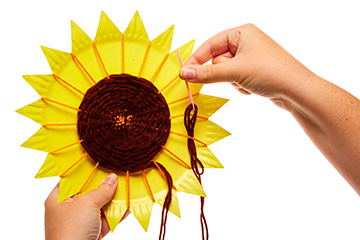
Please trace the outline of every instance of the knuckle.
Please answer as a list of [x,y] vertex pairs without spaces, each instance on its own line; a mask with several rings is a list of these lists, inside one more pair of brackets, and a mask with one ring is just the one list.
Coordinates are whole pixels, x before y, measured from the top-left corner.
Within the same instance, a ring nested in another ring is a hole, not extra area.
[[210,67],[205,67],[202,72],[202,78],[204,82],[210,82],[212,75],[212,68]]
[[248,23],[244,25],[243,26],[243,27],[253,29],[251,28],[256,28],[256,26],[252,23]]

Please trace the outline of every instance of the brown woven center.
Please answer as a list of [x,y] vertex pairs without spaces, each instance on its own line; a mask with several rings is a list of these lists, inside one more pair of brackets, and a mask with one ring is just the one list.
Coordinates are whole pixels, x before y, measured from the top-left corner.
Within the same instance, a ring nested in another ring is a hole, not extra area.
[[168,106],[164,98],[155,86],[148,80],[121,73],[120,75],[110,75],[109,79],[105,78],[89,89],[86,93],[79,108],[77,125],[79,138],[83,140],[81,144],[94,161],[99,162],[101,166],[111,170],[116,170],[134,172],[142,170],[152,166],[152,160],[166,142],[170,131],[170,116]]

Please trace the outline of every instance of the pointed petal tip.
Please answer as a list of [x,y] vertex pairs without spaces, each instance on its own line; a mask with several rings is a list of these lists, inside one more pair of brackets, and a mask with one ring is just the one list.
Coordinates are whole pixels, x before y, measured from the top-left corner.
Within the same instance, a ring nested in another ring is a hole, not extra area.
[[39,172],[33,177],[36,179],[44,178],[49,177],[45,175],[40,172],[40,169]]
[[47,47],[40,45],[42,46],[40,46],[43,52],[49,49],[51,49]]
[[111,20],[110,19],[106,13],[102,10],[101,12],[100,19],[104,19],[103,18],[107,19]]
[[25,110],[25,108],[29,105],[25,106],[14,111],[17,113],[23,116],[28,117],[27,114],[27,112],[23,110]]
[[52,52],[62,52],[62,51],[51,48],[44,46],[40,46],[42,50],[46,57],[47,55],[48,54]]

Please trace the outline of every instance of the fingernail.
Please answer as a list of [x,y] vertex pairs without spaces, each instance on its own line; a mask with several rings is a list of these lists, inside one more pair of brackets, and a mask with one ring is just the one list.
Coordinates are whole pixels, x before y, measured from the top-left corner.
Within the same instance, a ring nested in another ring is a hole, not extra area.
[[117,175],[114,173],[110,173],[104,180],[103,182],[108,184],[110,185],[114,185],[117,181]]
[[180,77],[183,79],[187,80],[191,80],[195,78],[195,69],[186,67],[185,67],[181,69],[180,73]]

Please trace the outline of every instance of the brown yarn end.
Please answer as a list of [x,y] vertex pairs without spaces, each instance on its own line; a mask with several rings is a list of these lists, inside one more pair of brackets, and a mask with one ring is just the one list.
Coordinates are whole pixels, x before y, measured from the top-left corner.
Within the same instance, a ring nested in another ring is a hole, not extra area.
[[167,195],[166,196],[164,200],[162,212],[161,224],[160,227],[159,240],[163,240],[165,239],[166,227],[168,213],[169,209],[172,199],[172,190],[173,182],[172,178],[170,174],[164,166],[159,163],[156,163],[156,165],[163,174],[167,181],[168,189]]
[[152,83],[145,79],[126,74],[112,75],[103,79],[87,90],[79,108],[77,125],[79,138],[83,140],[81,144],[93,160],[98,163],[103,167],[113,171],[134,172],[140,171],[149,168],[153,166],[152,160],[166,142],[170,132],[170,115],[168,106],[166,100],[158,90]]
[[[184,124],[188,134],[191,138],[187,140],[191,163],[191,167],[194,173],[200,184],[201,184],[201,176],[204,172],[204,167],[200,160],[198,159],[197,154],[195,143],[193,139],[194,137],[194,131],[197,117],[198,109],[197,105],[195,105],[195,110],[192,115],[191,112],[193,111],[193,107],[190,103],[185,110],[184,117]],[[205,199],[204,197],[200,197],[200,205],[201,203],[200,212],[200,220],[202,232],[202,239],[204,240],[208,240],[209,238],[208,228],[206,219],[204,213],[204,203]]]

